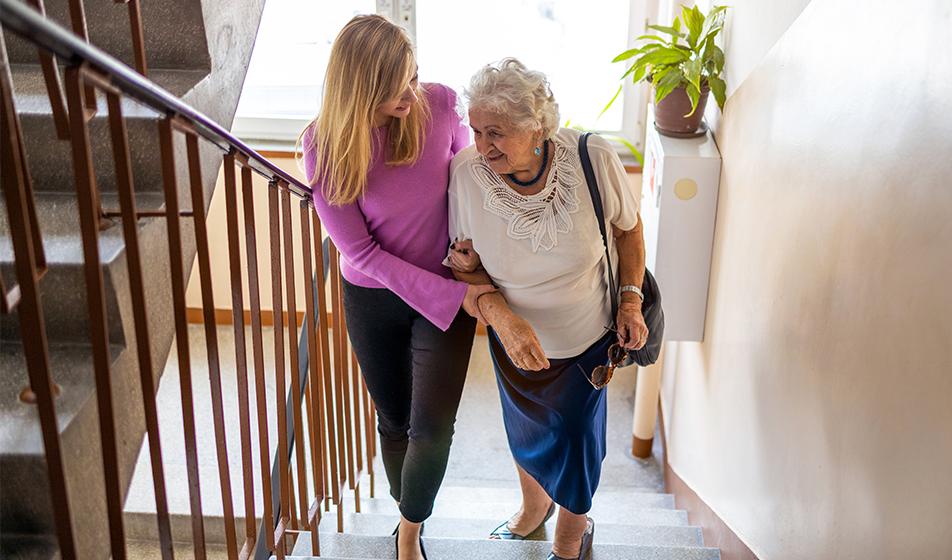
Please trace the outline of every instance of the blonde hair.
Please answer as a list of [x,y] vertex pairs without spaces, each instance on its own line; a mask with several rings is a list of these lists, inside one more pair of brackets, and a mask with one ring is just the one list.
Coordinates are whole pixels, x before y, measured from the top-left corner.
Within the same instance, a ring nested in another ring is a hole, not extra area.
[[542,72],[529,70],[525,65],[515,58],[506,58],[493,65],[486,65],[473,76],[469,86],[465,91],[471,109],[486,110],[506,117],[512,125],[522,130],[540,131],[543,139],[550,139],[559,129],[559,107],[552,93],[547,77]]
[[415,163],[423,149],[425,127],[430,115],[428,103],[421,87],[417,86],[418,101],[413,104],[407,117],[391,121],[385,145],[372,147],[372,131],[375,111],[383,103],[400,96],[416,71],[415,57],[410,39],[403,29],[378,15],[359,15],[350,20],[341,31],[332,46],[324,81],[322,106],[317,117],[303,132],[298,141],[308,142],[316,157],[313,177],[309,178],[312,187],[322,182],[326,200],[333,205],[344,205],[354,202],[363,195],[367,185],[367,175],[375,152],[390,165],[409,165]]

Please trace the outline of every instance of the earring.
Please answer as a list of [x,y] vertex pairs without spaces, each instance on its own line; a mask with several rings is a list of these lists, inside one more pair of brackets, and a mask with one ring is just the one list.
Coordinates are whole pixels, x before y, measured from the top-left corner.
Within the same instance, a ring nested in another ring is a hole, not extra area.
[[534,154],[537,156],[540,156],[542,152],[541,148],[540,146],[536,146],[534,150]]

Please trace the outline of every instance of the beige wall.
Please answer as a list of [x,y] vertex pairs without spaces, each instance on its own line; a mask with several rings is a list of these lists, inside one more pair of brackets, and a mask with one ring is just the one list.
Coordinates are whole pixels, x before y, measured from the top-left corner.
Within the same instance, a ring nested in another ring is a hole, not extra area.
[[667,345],[662,398],[671,466],[762,559],[952,559],[952,207],[952,52],[947,41],[952,12],[947,0],[909,2],[813,0],[772,48],[764,48],[799,10],[804,1],[733,3],[729,60],[735,88],[716,132],[723,160],[705,342]]
[[[207,222],[209,233],[210,255],[215,308],[230,310],[232,303],[225,204],[224,173],[220,172],[211,204]],[[270,242],[268,203],[268,180],[257,174],[253,173],[256,235],[256,244],[258,255],[259,286],[262,309],[272,310]],[[292,228],[294,239],[296,306],[298,311],[304,311],[304,289],[300,280],[303,276],[303,270],[298,199],[291,197]],[[202,308],[202,299],[199,281],[199,268],[197,263],[193,266],[186,296],[187,306],[197,308]],[[303,174],[292,157],[282,158],[271,158],[273,162],[293,176],[303,181]],[[241,234],[241,243],[243,300],[245,309],[249,309],[244,233]],[[239,231],[244,232],[244,224],[239,172],[237,176],[239,187]],[[285,269],[282,263],[282,276]]]

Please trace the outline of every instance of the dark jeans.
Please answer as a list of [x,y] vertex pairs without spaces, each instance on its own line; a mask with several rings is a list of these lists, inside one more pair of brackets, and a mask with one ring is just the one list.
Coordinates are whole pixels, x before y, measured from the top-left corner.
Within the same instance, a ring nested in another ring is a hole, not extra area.
[[435,498],[445,473],[457,413],[473,343],[475,320],[461,310],[448,330],[444,333],[389,290],[359,287],[344,281],[344,308],[350,338],[368,388],[377,409],[382,458],[393,498],[399,502],[402,515],[411,522],[422,522],[431,515]]

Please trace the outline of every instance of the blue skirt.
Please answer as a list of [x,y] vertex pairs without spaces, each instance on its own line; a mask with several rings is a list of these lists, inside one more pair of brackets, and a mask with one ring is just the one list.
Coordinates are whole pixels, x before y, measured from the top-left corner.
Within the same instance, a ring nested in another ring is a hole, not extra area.
[[592,497],[598,485],[602,462],[606,454],[606,427],[607,405],[606,390],[596,390],[586,378],[594,367],[608,363],[607,350],[616,336],[610,332],[578,356],[566,359],[550,359],[550,368],[537,372],[521,370],[512,363],[495,333],[489,328],[489,344],[501,399],[504,423],[511,451],[517,464],[536,480],[556,503],[573,513],[584,514],[591,510]]

